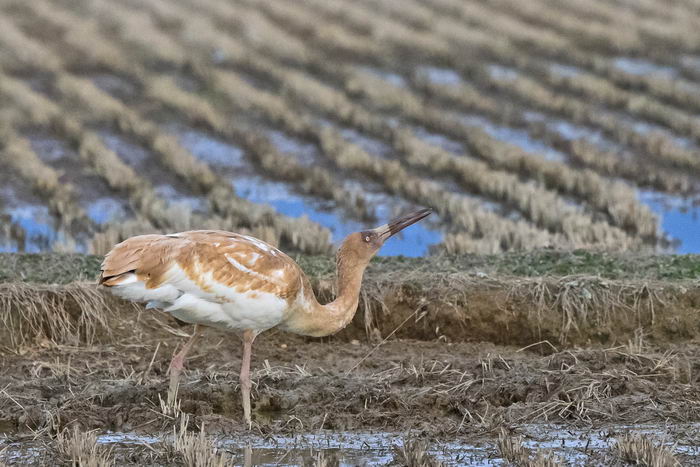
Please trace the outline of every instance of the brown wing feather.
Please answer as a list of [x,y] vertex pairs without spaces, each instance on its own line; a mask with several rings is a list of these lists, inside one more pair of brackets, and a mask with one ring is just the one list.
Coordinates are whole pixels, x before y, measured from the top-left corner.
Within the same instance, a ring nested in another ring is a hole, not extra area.
[[133,237],[115,246],[106,256],[102,264],[100,283],[109,286],[117,285],[127,273],[135,273],[139,279],[145,282],[147,288],[155,288],[168,281],[167,272],[176,263],[202,291],[212,292],[212,285],[219,285],[242,291],[252,290],[273,293],[280,297],[291,299],[295,297],[301,286],[301,271],[296,263],[285,254],[260,240],[234,233],[222,231],[190,231],[171,235],[145,235]]

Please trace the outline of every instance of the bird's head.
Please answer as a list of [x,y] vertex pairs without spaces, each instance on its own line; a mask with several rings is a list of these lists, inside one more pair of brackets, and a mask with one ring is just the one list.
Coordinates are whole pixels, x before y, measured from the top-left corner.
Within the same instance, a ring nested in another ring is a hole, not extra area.
[[431,214],[432,209],[422,209],[412,213],[393,219],[387,223],[378,227],[351,234],[345,239],[339,250],[339,258],[342,256],[349,256],[353,257],[357,260],[364,260],[368,261],[376,254],[387,239],[409,226],[421,220]]

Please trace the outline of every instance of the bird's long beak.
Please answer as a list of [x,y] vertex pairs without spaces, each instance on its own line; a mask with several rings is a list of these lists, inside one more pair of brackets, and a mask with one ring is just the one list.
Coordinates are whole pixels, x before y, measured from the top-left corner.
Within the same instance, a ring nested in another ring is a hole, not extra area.
[[381,226],[373,229],[383,241],[407,227],[423,219],[432,213],[432,209],[422,209],[412,213],[396,218]]

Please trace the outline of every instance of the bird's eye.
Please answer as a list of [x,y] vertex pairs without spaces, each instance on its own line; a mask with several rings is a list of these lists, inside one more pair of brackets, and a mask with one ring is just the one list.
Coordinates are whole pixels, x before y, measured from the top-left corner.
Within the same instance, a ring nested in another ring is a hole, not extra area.
[[366,236],[365,237],[365,241],[368,242],[370,241],[370,236],[368,235]]

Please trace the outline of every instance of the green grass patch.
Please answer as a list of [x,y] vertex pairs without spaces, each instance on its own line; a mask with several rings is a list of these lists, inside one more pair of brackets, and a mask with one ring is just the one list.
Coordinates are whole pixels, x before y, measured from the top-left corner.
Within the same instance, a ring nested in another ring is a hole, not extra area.
[[[423,258],[391,257],[378,257],[373,259],[369,272],[373,274],[423,271],[449,273],[461,273],[481,275],[533,277],[541,276],[591,275],[611,279],[679,280],[700,279],[700,255],[659,255],[613,254],[580,250],[569,252],[545,250],[530,252],[489,255],[434,256]],[[28,254],[0,253],[0,282],[28,282],[64,284],[79,280],[95,280],[98,276],[102,257],[91,255],[46,253],[42,254]],[[295,259],[309,276],[316,278],[326,278],[334,275],[335,263],[331,256],[317,256],[295,255]]]

